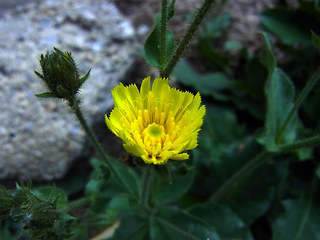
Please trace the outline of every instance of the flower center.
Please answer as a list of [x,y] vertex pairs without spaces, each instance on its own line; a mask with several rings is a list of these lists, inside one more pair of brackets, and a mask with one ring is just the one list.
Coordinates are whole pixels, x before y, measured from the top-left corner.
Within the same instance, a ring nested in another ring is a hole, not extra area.
[[151,123],[153,124],[149,124],[147,128],[143,130],[143,135],[145,135],[149,137],[154,140],[160,140],[161,138],[164,134],[164,127],[155,123]]

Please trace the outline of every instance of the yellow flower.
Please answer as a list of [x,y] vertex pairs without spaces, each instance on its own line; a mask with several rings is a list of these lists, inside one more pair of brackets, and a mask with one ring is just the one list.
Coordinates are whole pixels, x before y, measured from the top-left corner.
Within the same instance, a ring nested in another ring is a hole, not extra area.
[[121,83],[112,90],[112,94],[114,101],[114,108],[109,116],[105,116],[106,123],[110,130],[123,141],[123,145],[127,152],[141,158],[146,164],[165,164],[169,160],[185,160],[190,157],[185,151],[195,148],[197,144],[198,133],[203,122],[203,118],[205,113],[205,106],[200,107],[201,99],[199,92],[194,96],[192,93],[180,91],[169,86],[168,79],[156,78],[150,90],[150,77],[143,79],[140,92],[135,84],[130,85],[126,87]]

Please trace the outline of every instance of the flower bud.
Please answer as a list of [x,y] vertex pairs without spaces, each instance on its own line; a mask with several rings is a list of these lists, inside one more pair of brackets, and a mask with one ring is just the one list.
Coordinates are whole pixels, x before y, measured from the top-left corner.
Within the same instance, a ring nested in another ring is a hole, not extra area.
[[47,98],[50,97],[60,98],[68,100],[72,100],[78,92],[83,83],[87,80],[90,70],[86,73],[86,75],[80,78],[80,75],[78,71],[77,65],[73,59],[70,52],[63,52],[56,48],[54,48],[54,51],[50,52],[48,51],[45,55],[41,54],[40,59],[40,65],[42,70],[42,74],[36,71],[35,70],[35,74],[45,82],[50,91],[51,92],[40,93],[42,94],[36,94],[37,97]]

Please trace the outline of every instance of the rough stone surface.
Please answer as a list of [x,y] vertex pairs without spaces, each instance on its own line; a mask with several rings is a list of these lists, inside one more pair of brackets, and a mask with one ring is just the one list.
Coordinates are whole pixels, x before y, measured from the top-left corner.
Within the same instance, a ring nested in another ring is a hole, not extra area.
[[82,105],[86,118],[92,123],[99,121],[103,121],[105,112],[112,107],[111,89],[121,80],[125,77],[134,60],[137,47],[135,39],[135,33],[129,21],[122,16],[111,2],[95,0],[46,0],[39,3],[32,3],[5,13],[0,18],[0,164],[0,178],[41,179],[49,180],[63,176],[71,162],[87,148],[87,141],[84,133],[73,115],[67,108],[64,103],[58,100],[44,100],[34,97],[35,93],[45,92],[46,90],[40,79],[36,78],[33,70],[40,71],[38,61],[39,55],[55,47],[72,52],[82,74],[92,67],[90,76],[82,90]]

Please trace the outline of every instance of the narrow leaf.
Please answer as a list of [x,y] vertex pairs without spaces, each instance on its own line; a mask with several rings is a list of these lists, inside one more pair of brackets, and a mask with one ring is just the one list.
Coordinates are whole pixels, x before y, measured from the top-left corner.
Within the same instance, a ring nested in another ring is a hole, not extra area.
[[90,68],[86,74],[84,74],[86,75],[81,78],[80,79],[80,86],[87,80],[91,71],[91,69]]
[[56,98],[56,95],[54,93],[50,92],[44,92],[46,93],[36,94],[35,95],[36,97],[43,98]]

